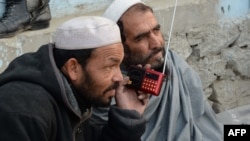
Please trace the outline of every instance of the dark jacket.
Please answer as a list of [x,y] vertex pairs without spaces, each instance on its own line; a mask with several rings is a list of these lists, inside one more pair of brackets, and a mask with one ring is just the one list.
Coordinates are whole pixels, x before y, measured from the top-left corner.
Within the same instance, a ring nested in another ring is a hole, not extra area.
[[109,141],[124,140],[128,141],[139,140],[145,129],[145,122],[144,118],[140,116],[138,112],[129,110],[123,110],[113,105],[109,113],[109,123],[102,128],[104,130],[96,130],[99,125],[94,125],[88,124],[87,120],[91,115],[92,108],[89,106],[84,106],[79,104],[73,94],[72,90],[64,77],[55,65],[53,54],[53,47],[51,44],[42,46],[36,53],[28,53],[16,58],[0,76],[0,140],[3,141],[80,141],[92,141],[96,140]]

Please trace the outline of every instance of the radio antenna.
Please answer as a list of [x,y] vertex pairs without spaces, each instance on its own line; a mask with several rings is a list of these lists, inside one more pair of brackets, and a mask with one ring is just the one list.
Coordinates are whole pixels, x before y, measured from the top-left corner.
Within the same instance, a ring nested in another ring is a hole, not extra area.
[[170,46],[170,42],[172,34],[173,25],[174,23],[175,15],[176,11],[177,3],[178,0],[176,0],[175,3],[173,14],[172,20],[170,28],[168,42],[166,51],[166,55],[165,56],[163,69],[162,73],[165,73],[166,66],[167,60],[168,51]]

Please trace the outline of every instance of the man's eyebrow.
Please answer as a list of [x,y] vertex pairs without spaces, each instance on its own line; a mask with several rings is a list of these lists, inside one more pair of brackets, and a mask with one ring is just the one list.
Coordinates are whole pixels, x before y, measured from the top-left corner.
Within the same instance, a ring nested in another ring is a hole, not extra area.
[[146,31],[148,32],[139,33],[139,34],[135,36],[134,40],[137,40],[148,35],[149,35],[150,31]]
[[[150,31],[146,31],[148,32],[139,33],[139,34],[135,36],[134,40],[137,40],[150,34]],[[161,25],[160,27],[160,24],[158,24],[151,30],[160,29]]]
[[115,57],[110,57],[109,60],[113,61],[111,62],[119,63],[120,61],[120,59]]
[[158,24],[153,28],[156,29],[160,29],[162,27],[160,26],[162,25]]

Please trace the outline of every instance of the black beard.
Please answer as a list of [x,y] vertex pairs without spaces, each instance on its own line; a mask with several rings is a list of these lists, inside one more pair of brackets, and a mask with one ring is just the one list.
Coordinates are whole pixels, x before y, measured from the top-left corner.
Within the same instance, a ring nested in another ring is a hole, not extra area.
[[[110,101],[108,103],[101,100],[103,99],[99,96],[101,95],[97,96],[94,90],[96,89],[96,84],[93,80],[90,74],[85,70],[84,76],[85,78],[85,80],[81,80],[81,82],[79,86],[72,86],[72,90],[73,88],[75,91],[74,93],[77,100],[79,104],[79,106],[82,105],[89,105],[99,107],[106,107],[110,106],[112,97],[111,99],[110,97]],[[112,84],[104,90],[103,94],[109,91],[117,88],[119,84],[120,83],[116,82]]]
[[[164,57],[166,53],[166,52],[164,47],[158,48],[158,49],[153,51],[149,56],[145,57],[144,57],[138,53],[136,52],[132,54],[130,50],[129,51],[129,47],[125,44],[124,45],[124,50],[125,54],[124,58],[123,63],[127,69],[128,69],[130,65],[136,65],[140,64],[144,66],[145,65],[146,65],[149,59],[156,54],[162,51],[163,55]],[[163,64],[164,60],[158,60],[159,64],[155,66],[151,66],[152,68],[153,69],[158,70],[162,70],[163,66]]]

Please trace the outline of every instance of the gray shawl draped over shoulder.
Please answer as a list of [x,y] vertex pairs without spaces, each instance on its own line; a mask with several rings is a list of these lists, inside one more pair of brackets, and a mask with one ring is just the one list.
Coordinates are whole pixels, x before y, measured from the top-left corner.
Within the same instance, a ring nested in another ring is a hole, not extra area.
[[[152,96],[146,109],[144,114],[147,121],[146,130],[142,137],[142,141],[223,141],[223,126],[217,119],[216,115],[212,109],[203,93],[201,82],[199,77],[197,73],[189,67],[189,65],[180,57],[176,53],[169,51],[167,63],[167,70],[169,71],[167,79],[164,82],[159,96]],[[107,109],[103,108],[94,108],[93,116],[90,121],[100,125],[104,124],[107,120]]]

